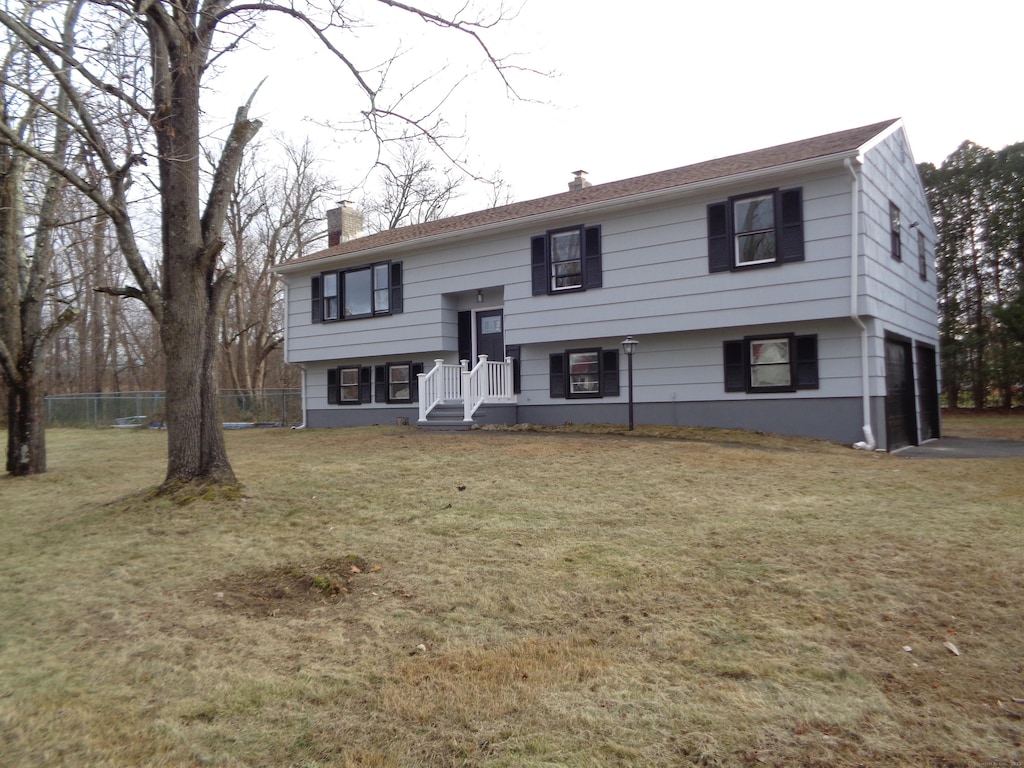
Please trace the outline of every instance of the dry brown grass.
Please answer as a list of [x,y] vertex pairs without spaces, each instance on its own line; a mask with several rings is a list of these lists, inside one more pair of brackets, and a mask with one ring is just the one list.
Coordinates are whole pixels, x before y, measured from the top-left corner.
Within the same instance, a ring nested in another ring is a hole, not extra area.
[[1012,411],[988,411],[978,412],[966,409],[944,410],[943,417],[943,433],[948,436],[1013,440],[1024,441],[1024,413],[1019,409]]
[[424,434],[406,428],[323,431],[249,430],[227,435],[235,469],[246,484],[245,498],[178,505],[137,495],[162,477],[164,436],[149,431],[54,431],[49,434],[51,471],[44,477],[0,480],[4,537],[0,551],[0,764],[15,766],[579,766],[932,766],[1009,765],[1024,758],[1024,655],[1019,601],[1024,582],[1024,460],[910,460],[772,436],[680,432],[651,436],[504,433]]

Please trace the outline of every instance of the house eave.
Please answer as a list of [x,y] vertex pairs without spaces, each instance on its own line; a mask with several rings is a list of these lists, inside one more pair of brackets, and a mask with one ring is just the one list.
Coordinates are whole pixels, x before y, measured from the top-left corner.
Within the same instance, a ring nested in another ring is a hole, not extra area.
[[757,180],[795,172],[809,171],[834,165],[840,165],[847,159],[858,159],[863,150],[863,146],[825,155],[714,178],[696,181],[589,203],[577,204],[533,214],[528,214],[500,221],[363,249],[275,266],[271,270],[282,275],[316,272],[352,263],[393,258],[408,252],[454,243],[531,226],[546,228],[545,224],[569,216],[587,216],[613,210],[625,210],[673,198],[680,199],[735,185],[743,185]]

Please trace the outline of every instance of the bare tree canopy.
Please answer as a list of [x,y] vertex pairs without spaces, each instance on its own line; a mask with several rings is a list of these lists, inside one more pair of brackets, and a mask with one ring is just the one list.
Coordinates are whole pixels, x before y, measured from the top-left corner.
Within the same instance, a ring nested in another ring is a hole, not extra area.
[[[234,272],[224,268],[225,227],[235,183],[248,146],[262,126],[249,116],[253,100],[239,106],[208,179],[203,174],[202,96],[205,81],[213,66],[230,67],[230,54],[274,18],[303,25],[332,57],[361,95],[362,105],[353,105],[363,130],[382,142],[411,132],[437,144],[442,140],[440,109],[448,93],[428,102],[416,97],[427,78],[400,90],[392,89],[387,77],[394,54],[379,56],[375,65],[366,67],[346,53],[346,42],[361,23],[354,13],[361,8],[385,7],[470,42],[480,58],[510,92],[509,64],[489,50],[486,31],[509,16],[504,5],[489,12],[464,4],[448,15],[393,0],[327,4],[216,0],[54,0],[29,15],[27,0],[0,8],[0,22],[59,91],[61,102],[38,99],[30,85],[5,72],[4,86],[66,126],[84,146],[101,173],[89,176],[7,121],[0,121],[0,142],[13,153],[29,158],[87,197],[110,219],[133,282],[103,288],[110,294],[141,300],[159,324],[166,367],[168,462],[165,490],[192,483],[234,486],[237,482],[226,453],[217,401],[216,369],[223,312],[235,281]],[[146,243],[137,226],[138,179],[148,179],[153,167],[160,212],[160,243]],[[158,268],[151,268],[146,252],[159,251]]]

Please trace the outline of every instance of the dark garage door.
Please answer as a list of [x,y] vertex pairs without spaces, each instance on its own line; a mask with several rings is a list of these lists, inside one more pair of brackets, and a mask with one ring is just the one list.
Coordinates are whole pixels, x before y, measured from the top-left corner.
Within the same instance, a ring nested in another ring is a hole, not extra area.
[[936,353],[935,348],[919,343],[916,347],[917,365],[917,381],[921,413],[921,434],[919,438],[923,441],[940,437],[940,409],[938,391]]
[[910,445],[918,445],[915,408],[913,355],[911,344],[906,341],[887,337],[885,347],[886,369],[886,419],[887,449],[891,451]]

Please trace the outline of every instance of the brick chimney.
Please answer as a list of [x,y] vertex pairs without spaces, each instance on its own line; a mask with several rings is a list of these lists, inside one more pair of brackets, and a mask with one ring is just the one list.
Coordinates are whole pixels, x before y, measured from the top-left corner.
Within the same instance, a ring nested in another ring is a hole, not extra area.
[[339,202],[338,207],[327,211],[328,248],[363,235],[364,218],[362,212],[352,207],[352,201],[344,200]]
[[588,171],[582,170],[578,170],[571,172],[576,176],[572,181],[567,184],[570,191],[580,190],[591,186],[591,183],[585,179]]

